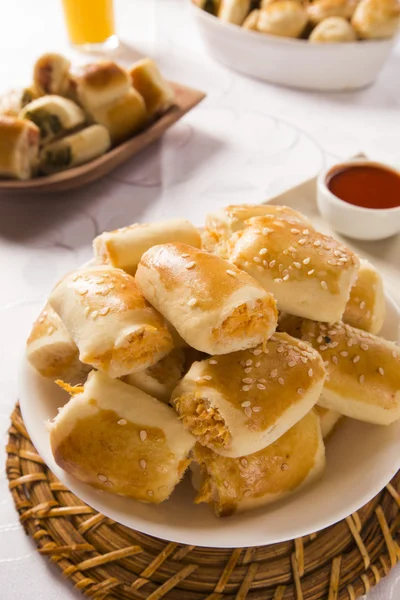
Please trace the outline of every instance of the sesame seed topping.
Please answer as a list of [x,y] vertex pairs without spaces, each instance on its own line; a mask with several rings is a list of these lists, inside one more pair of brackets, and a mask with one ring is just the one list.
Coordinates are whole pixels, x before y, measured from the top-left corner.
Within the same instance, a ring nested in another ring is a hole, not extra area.
[[364,310],[365,308],[365,301],[362,301],[359,306],[361,310]]
[[278,378],[278,382],[280,385],[284,385],[284,379],[282,378]]
[[109,307],[106,307],[102,308],[99,312],[100,315],[105,316],[109,311],[110,310]]
[[256,388],[260,390],[264,390],[266,389],[265,385],[261,384],[258,383],[256,387],[258,387]]
[[298,244],[302,246],[305,245],[306,241],[306,239],[302,238],[299,241],[298,239]]
[[328,289],[328,285],[327,285],[326,281],[322,280],[320,283],[322,288],[326,290]]
[[268,248],[262,248],[259,252],[260,255],[262,256],[266,254],[268,250],[266,249]]
[[301,388],[300,387],[297,391],[299,395],[300,394],[301,395],[305,393],[305,390]]
[[204,375],[203,378],[203,380],[210,381],[212,378],[212,376],[210,375]]
[[125,289],[126,288],[126,284],[124,283],[121,284],[121,289]]
[[246,407],[244,410],[244,411],[246,415],[246,416],[251,417],[252,413],[252,411],[251,407]]
[[357,355],[353,358],[353,361],[351,362],[356,363],[360,360],[360,357],[361,356]]
[[248,367],[244,369],[244,373],[248,374],[249,373],[251,372],[252,368],[253,367]]
[[139,462],[140,467],[144,470],[145,469],[146,469],[147,464],[145,460],[143,459],[142,458]]
[[218,364],[218,361],[215,359],[210,359],[209,362],[210,365],[214,365]]
[[272,378],[276,378],[278,374],[278,369],[273,369],[275,370],[271,371],[270,376]]
[[367,344],[363,343],[360,346],[362,350],[367,351],[369,347]]
[[244,378],[243,377],[242,382],[246,384],[250,384],[253,383],[253,379],[251,378]]
[[271,262],[270,260],[269,267],[272,268],[275,266],[276,262],[276,260],[272,260]]
[[258,348],[254,350],[253,353],[256,356],[260,355],[262,352],[263,351],[259,348]]
[[190,269],[194,267],[197,264],[193,261],[189,262],[186,266],[186,269]]
[[245,363],[247,367],[252,365],[253,364],[253,360],[251,359],[247,359]]
[[92,318],[95,319],[96,319],[97,315],[98,317],[99,312],[96,310],[95,309],[92,313]]
[[191,298],[187,303],[188,306],[194,306],[197,302],[196,298]]
[[275,278],[274,281],[276,283],[282,283],[283,281],[283,279],[279,278]]
[[231,276],[236,277],[236,273],[232,270],[231,269],[227,269],[226,272],[228,274]]
[[184,252],[181,256],[184,258],[188,258],[190,255],[191,254],[185,253]]
[[55,330],[54,326],[51,325],[49,326],[47,331],[48,335],[51,335]]
[[280,346],[277,348],[277,352],[279,353],[283,353],[285,350],[286,349],[282,346]]
[[327,349],[328,347],[326,345],[322,345],[318,348],[322,351],[328,350]]
[[152,490],[148,490],[147,493],[150,497],[153,496],[154,492]]
[[304,259],[303,262],[304,265],[308,265],[309,264],[311,259],[308,257]]
[[251,388],[251,386],[249,385],[245,385],[242,387],[242,391],[249,391]]
[[296,361],[294,360],[292,360],[288,362],[288,366],[290,367],[294,367],[296,365]]
[[308,229],[304,229],[302,233],[304,234],[302,235],[308,235],[309,234],[309,230]]
[[287,463],[283,463],[281,466],[281,470],[284,471],[288,470],[289,469],[289,465],[288,467]]
[[324,338],[320,335],[319,337],[318,335],[317,342],[318,343],[322,343],[323,339]]
[[378,370],[379,374],[383,376],[384,374],[384,369],[381,367],[379,367]]
[[363,384],[365,380],[365,376],[364,375],[360,375],[359,378],[360,385],[361,384]]
[[256,407],[252,407],[254,408],[252,409],[254,413],[260,412],[262,409],[262,407],[260,406],[254,406]]
[[342,357],[348,357],[348,352],[346,351],[341,351],[340,354]]
[[293,262],[293,264],[297,269],[301,269],[302,267],[301,263],[297,262]]
[[248,466],[248,462],[246,458],[242,458],[240,461],[240,463],[241,463],[243,467],[247,467]]
[[320,240],[316,240],[313,245],[315,246],[313,247],[317,247],[321,246],[321,242]]
[[249,401],[245,401],[241,403],[241,406],[244,408],[251,406],[251,402]]
[[292,234],[299,234],[300,232],[301,231],[295,228],[293,228],[290,230]]
[[256,368],[260,367],[261,363],[262,362],[258,361],[255,363],[255,366]]
[[262,378],[259,378],[258,381],[260,383],[266,383],[266,379]]
[[227,488],[229,487],[229,482],[226,480],[224,480],[223,483],[224,487]]
[[333,363],[337,365],[338,364],[338,360],[337,356],[333,355],[335,356],[332,356],[332,359],[331,359]]
[[117,421],[117,424],[123,426],[121,425],[126,425],[127,421],[125,419],[121,419]]
[[103,482],[106,482],[107,481],[107,477],[106,476],[102,474],[98,474],[98,479]]
[[313,375],[313,370],[311,367],[308,371],[309,378],[310,377],[314,376]]
[[288,281],[289,279],[289,274],[287,274],[283,277],[283,281]]
[[268,232],[269,234],[272,230],[266,227],[262,230],[263,235],[268,235]]
[[314,269],[310,269],[312,270],[308,271],[308,275],[310,276],[314,273]]
[[140,439],[143,443],[146,439],[147,437],[147,431],[143,430],[141,430],[139,434],[140,438]]

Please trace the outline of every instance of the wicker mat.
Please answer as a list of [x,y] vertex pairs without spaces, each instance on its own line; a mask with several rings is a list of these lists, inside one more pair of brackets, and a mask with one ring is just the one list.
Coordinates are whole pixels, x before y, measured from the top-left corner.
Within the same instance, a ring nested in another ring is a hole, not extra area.
[[382,492],[359,511],[336,525],[311,536],[273,545],[252,548],[212,549],[171,543],[139,533],[112,521],[85,504],[54,477],[35,450],[25,428],[17,405],[12,415],[7,448],[7,473],[14,502],[25,530],[35,541],[39,552],[58,565],[63,575],[87,596],[98,599],[177,600],[353,600],[367,592],[400,560],[400,471]]

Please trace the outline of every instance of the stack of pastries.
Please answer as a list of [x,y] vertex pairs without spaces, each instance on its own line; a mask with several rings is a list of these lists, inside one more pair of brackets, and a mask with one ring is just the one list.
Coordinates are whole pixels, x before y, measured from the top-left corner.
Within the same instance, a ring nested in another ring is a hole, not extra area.
[[307,39],[313,43],[335,43],[369,39],[382,39],[394,37],[398,30],[400,21],[400,4],[397,0],[239,0],[193,0],[199,7],[225,21],[241,26],[246,29],[275,36]]
[[155,504],[167,500],[189,466],[197,503],[206,502],[219,517],[274,502],[320,477],[325,465],[325,441],[343,416],[385,426],[400,418],[400,348],[377,336],[384,321],[385,302],[382,281],[377,271],[336,240],[317,231],[306,217],[289,207],[267,205],[230,206],[208,216],[202,233],[189,222],[179,218],[161,223],[136,224],[99,235],[93,242],[94,263],[68,274],[55,286],[27,341],[27,359],[42,376],[55,380],[71,397],[49,425],[51,446],[56,462],[69,473],[99,489]]
[[139,133],[160,116],[174,103],[174,91],[162,76],[154,62],[148,58],[138,61],[128,70],[111,61],[104,61],[86,65],[76,70],[71,69],[70,61],[58,54],[45,54],[36,61],[33,71],[33,82],[30,87],[20,90],[13,90],[0,98],[0,178],[30,179],[34,176],[55,173],[88,162],[100,156],[116,145]]

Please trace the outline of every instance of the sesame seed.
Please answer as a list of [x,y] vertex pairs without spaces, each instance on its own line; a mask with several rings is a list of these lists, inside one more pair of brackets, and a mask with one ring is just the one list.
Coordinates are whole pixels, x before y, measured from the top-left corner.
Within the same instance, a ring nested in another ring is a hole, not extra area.
[[282,346],[280,346],[277,348],[277,352],[279,353],[283,353],[285,350],[286,349]]
[[141,430],[139,434],[140,438],[140,439],[143,443],[146,439],[147,437],[147,431],[143,430]]
[[194,267],[197,264],[193,261],[189,262],[186,266],[186,269],[190,269]]
[[362,350],[367,351],[369,347],[367,344],[363,343],[360,346]]
[[288,470],[289,469],[289,465],[288,467],[287,463],[283,463],[281,466],[281,470],[284,471]]
[[306,239],[302,238],[299,241],[298,239],[298,244],[302,246],[305,245],[306,241]]
[[240,461],[240,463],[241,463],[243,467],[247,467],[248,466],[248,462],[246,458],[242,458]]
[[154,492],[152,490],[148,490],[147,493],[150,497],[153,496]]
[[313,376],[313,370],[311,367],[308,371],[308,376],[311,377]]
[[308,265],[309,264],[311,259],[308,257],[304,259],[303,262],[304,265]]
[[253,367],[248,367],[244,369],[244,373],[248,374],[249,373],[251,372],[252,368]]
[[273,369],[275,370],[271,371],[270,376],[272,378],[276,378],[278,374],[278,369]]
[[256,368],[260,367],[261,363],[262,362],[258,361],[255,363],[255,366]]
[[365,308],[365,301],[362,301],[359,306],[361,310],[364,310]]
[[328,289],[328,285],[327,285],[326,281],[322,280],[320,283],[322,288],[326,290]]
[[194,306],[197,302],[196,298],[191,298],[187,303],[188,306]]
[[210,381],[212,378],[212,376],[210,375],[204,375],[203,378],[203,380]]
[[261,384],[258,383],[256,387],[258,387],[256,388],[260,390],[264,390],[266,389],[265,385]]
[[214,365],[218,364],[218,361],[215,359],[210,359],[209,362],[210,365]]
[[48,335],[51,335],[55,330],[54,326],[49,326],[47,331]]
[[125,289],[126,288],[126,284],[124,283],[121,284],[121,289]]
[[289,279],[289,274],[287,274],[283,277],[283,281],[288,281]]
[[346,351],[341,351],[340,354],[342,357],[346,357],[348,356],[348,352]]
[[283,281],[283,279],[279,278],[275,278],[274,281],[276,283],[282,283]]
[[360,360],[360,357],[361,356],[357,355],[353,358],[353,361],[351,362],[356,363]]
[[241,403],[241,406],[244,408],[251,406],[251,402],[249,401],[245,401]]
[[223,483],[224,487],[227,488],[229,487],[229,482],[226,480],[224,480]]
[[258,378],[260,379],[256,380],[260,383],[266,383],[266,379],[262,378]]
[[109,294],[110,290],[108,288],[104,288],[101,292],[101,293],[103,296],[107,296]]
[[262,263],[265,268],[268,268],[269,266],[268,261],[264,260],[263,259]]
[[337,365],[338,364],[338,360],[337,356],[333,355],[331,359],[333,363]]
[[326,345],[322,345],[318,348],[322,351],[328,350],[327,349],[328,347]]
[[254,408],[252,409],[254,413],[260,412],[262,409],[262,407],[260,406],[254,406],[256,407],[252,407]]
[[272,268],[275,266],[276,262],[276,260],[272,260],[271,262],[270,260],[269,267]]
[[301,269],[302,267],[301,263],[297,262],[293,262],[293,264],[297,269]]
[[260,255],[262,256],[266,254],[268,250],[266,249],[268,248],[262,248],[259,252]]
[[117,424],[123,426],[121,425],[126,425],[127,421],[125,419],[121,419],[117,421]]
[[383,376],[384,374],[384,369],[381,367],[379,367],[378,370],[379,374]]
[[317,342],[318,343],[322,343],[323,339],[324,338],[320,335],[319,337],[318,335]]
[[310,276],[314,273],[314,269],[313,269],[309,271],[308,272],[309,277]]
[[98,317],[99,312],[96,310],[95,309],[92,313],[92,318],[95,319],[96,319],[97,315]]
[[249,497],[251,494],[252,493],[251,490],[245,490],[243,495],[245,496],[243,497]]
[[247,367],[252,365],[253,364],[253,360],[251,359],[247,359],[245,363]]
[[360,385],[361,384],[363,384],[365,380],[365,376],[364,375],[360,375],[359,378]]
[[254,350],[253,353],[256,356],[260,355],[262,352],[263,351],[259,348],[258,348]]
[[107,481],[107,477],[106,476],[102,474],[98,474],[98,479],[103,482],[106,482]]
[[115,289],[114,288],[114,286],[111,282],[108,286],[109,290]]
[[316,240],[313,245],[315,246],[313,247],[317,247],[321,246],[321,242],[320,240]]
[[347,343],[348,348],[349,347],[352,347],[353,343],[353,340],[351,339],[349,339]]
[[231,276],[236,277],[236,273],[232,270],[231,269],[227,269],[226,272],[228,274]]
[[284,379],[282,378],[278,378],[278,382],[280,385],[284,385]]
[[278,268],[279,272],[283,272],[284,268],[283,264],[279,264]]
[[268,232],[269,234],[272,230],[266,227],[262,230],[263,235],[268,235]]
[[294,360],[292,360],[288,362],[288,366],[290,367],[294,367],[296,365],[296,361]]
[[251,407],[246,407],[244,410],[244,411],[246,415],[246,416],[251,417],[252,413],[252,411]]
[[106,307],[102,308],[99,312],[100,315],[105,316],[109,311],[110,310],[109,307]]
[[249,391],[251,388],[251,386],[249,385],[245,385],[242,387],[242,391]]
[[147,464],[145,460],[143,459],[142,458],[139,462],[140,467],[144,470],[145,469],[146,469]]
[[299,234],[300,232],[301,231],[295,228],[293,228],[290,230],[292,234]]
[[301,388],[300,387],[297,391],[299,395],[300,394],[301,395],[305,393],[305,391]]
[[184,252],[181,256],[184,258],[188,258],[190,255],[191,254],[185,253]]
[[243,377],[242,382],[246,384],[250,384],[253,383],[253,379],[251,378],[244,378]]
[[288,249],[286,249],[282,251],[283,255],[287,256],[289,252]]

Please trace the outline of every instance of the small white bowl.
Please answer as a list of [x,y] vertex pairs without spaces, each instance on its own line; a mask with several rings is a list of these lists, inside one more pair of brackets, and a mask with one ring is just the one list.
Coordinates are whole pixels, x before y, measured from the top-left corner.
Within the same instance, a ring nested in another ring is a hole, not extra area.
[[333,166],[321,172],[317,180],[317,204],[321,214],[337,232],[354,239],[371,241],[388,238],[400,232],[400,207],[381,209],[369,209],[350,204],[340,199],[329,190],[327,180],[329,174],[342,166],[347,167],[354,165],[373,165],[397,172],[385,164],[363,159],[357,159]]
[[341,43],[311,43],[307,40],[285,38],[255,32],[223,21],[199,8],[189,0],[192,7],[192,13],[206,47],[212,57],[218,61],[242,73],[277,84],[304,89],[323,91],[342,91],[358,89],[369,85],[375,80],[394,46],[395,39],[362,41]]

